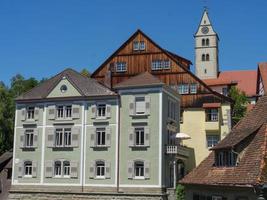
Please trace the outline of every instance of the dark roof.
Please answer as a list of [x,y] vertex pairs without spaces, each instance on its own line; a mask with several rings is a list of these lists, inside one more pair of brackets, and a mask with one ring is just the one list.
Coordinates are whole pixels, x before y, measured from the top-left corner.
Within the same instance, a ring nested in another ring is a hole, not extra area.
[[216,145],[213,149],[226,148],[232,148],[245,138],[259,129],[263,124],[267,122],[267,96],[262,96],[259,100],[253,109],[247,113],[245,117],[239,121],[239,122],[232,130],[220,143]]
[[43,83],[35,87],[29,91],[23,94],[16,99],[17,101],[22,100],[42,99],[46,98],[49,94],[60,81],[64,77],[66,77],[69,82],[78,90],[81,95],[85,97],[96,96],[116,95],[116,94],[106,87],[102,85],[95,80],[91,78],[84,76],[72,69],[69,68],[49,79]]
[[151,86],[160,86],[165,85],[159,79],[148,72],[144,72],[137,75],[126,80],[121,82],[114,86],[115,89],[126,88],[138,87]]
[[267,151],[267,96],[264,96],[259,100],[254,109],[247,114],[234,128],[232,132],[212,150],[219,150],[219,148],[234,146],[238,147],[242,149],[238,159],[239,161],[237,165],[232,167],[214,167],[215,155],[214,151],[191,172],[182,179],[181,183],[184,184],[217,185],[232,186],[253,186],[267,182],[267,165],[266,161]]
[[4,153],[0,156],[0,171],[5,167],[12,158],[13,154],[11,151],[8,151]]

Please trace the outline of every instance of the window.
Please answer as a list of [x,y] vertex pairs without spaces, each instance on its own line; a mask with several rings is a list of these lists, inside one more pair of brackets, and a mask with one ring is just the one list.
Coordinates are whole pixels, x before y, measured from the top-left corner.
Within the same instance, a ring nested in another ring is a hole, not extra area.
[[177,103],[174,101],[170,99],[168,101],[168,118],[175,120],[177,120],[176,118],[176,114],[178,111],[177,107]]
[[204,69],[204,73],[207,74],[207,69]]
[[127,71],[127,69],[126,62],[117,62],[116,65],[116,71],[119,72],[123,72]]
[[206,109],[206,121],[209,121],[207,122],[212,121],[218,121],[218,109]]
[[139,50],[139,42],[138,41],[134,41],[133,44],[133,50],[135,50],[135,51]]
[[209,61],[210,59],[210,58],[209,54],[206,54],[206,61]]
[[219,136],[217,135],[207,135],[207,147],[210,148],[214,146],[218,143],[219,139]]
[[187,84],[182,84],[178,86],[178,90],[179,94],[188,94],[189,92],[189,85]]
[[135,97],[135,103],[136,113],[137,115],[141,115],[145,114],[145,97]]
[[32,176],[32,162],[30,161],[26,161],[24,164],[24,176]]
[[135,178],[144,178],[144,162],[140,161],[138,161],[134,163],[134,170]]
[[68,161],[64,161],[63,164],[63,176],[70,176],[70,162]]
[[140,41],[140,42],[139,46],[140,50],[145,50],[145,42],[144,41]]
[[206,39],[206,46],[209,46],[209,39]]
[[32,106],[30,107],[28,107],[27,110],[27,119],[34,119],[34,109],[36,109]]
[[67,86],[66,85],[62,85],[60,88],[60,90],[63,94],[64,93],[67,91]]
[[222,91],[223,95],[228,96],[228,88],[222,88]]
[[57,128],[55,134],[55,146],[58,147],[67,147],[71,146],[71,128]]
[[105,139],[106,133],[105,128],[97,128],[96,130],[96,134],[97,146],[103,146],[107,143],[105,143]]
[[71,118],[72,116],[72,106],[70,105],[65,105],[67,106],[62,105],[58,105],[60,106],[57,106],[57,117],[58,119]]
[[219,151],[215,152],[215,165],[219,167],[225,166],[227,167],[231,167],[236,165],[237,157],[237,153],[234,152],[230,150],[225,150],[223,151]]
[[153,61],[152,61],[151,65],[151,69],[154,70],[169,69],[171,65],[171,64],[170,60],[155,60]]
[[55,161],[54,168],[54,176],[61,176],[62,175],[61,170],[61,161]]
[[97,117],[102,118],[100,117],[105,117],[106,115],[106,104],[98,104],[97,107]]
[[105,176],[105,163],[102,161],[97,161],[96,164],[96,177],[99,178],[104,178]]
[[164,62],[163,66],[164,68],[165,69],[170,69],[170,60],[166,60],[162,62]]
[[143,146],[144,144],[145,137],[144,132],[144,128],[135,128],[135,145],[138,146]]
[[71,118],[72,116],[72,107],[73,106],[70,105],[66,106],[66,116],[67,118]]
[[205,39],[202,39],[202,46],[205,46]]
[[27,129],[25,132],[25,147],[33,147],[33,145],[34,131],[31,129]]
[[202,61],[205,61],[205,54],[202,54]]
[[64,106],[58,106],[57,109],[57,118],[63,118],[64,116]]
[[192,94],[196,94],[197,92],[197,84],[191,84],[190,87],[190,93]]

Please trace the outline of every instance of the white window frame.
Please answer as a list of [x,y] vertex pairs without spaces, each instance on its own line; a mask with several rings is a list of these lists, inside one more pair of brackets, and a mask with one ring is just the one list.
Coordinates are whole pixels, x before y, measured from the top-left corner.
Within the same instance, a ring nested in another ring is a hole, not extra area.
[[96,109],[97,114],[97,118],[99,119],[104,118],[106,118],[107,114],[107,104],[105,103],[98,103],[97,106],[97,111]]
[[133,49],[134,51],[138,51],[140,49],[140,45],[138,41],[134,41],[133,44]]
[[139,46],[139,50],[143,50],[142,51],[146,49],[146,46],[145,41],[140,41]]
[[171,61],[169,60],[164,60],[163,63],[163,68],[166,69],[170,69],[171,65]]
[[[134,130],[134,142],[135,146],[140,147],[145,146],[145,127],[135,127]],[[139,139],[139,140],[137,143],[137,139]],[[143,140],[143,144],[142,142]]]
[[158,70],[162,70],[161,60],[153,60],[151,64],[151,70],[155,70],[154,71]]
[[71,170],[70,166],[70,162],[66,160],[62,162],[63,164],[63,177],[70,177],[70,170]]
[[72,143],[72,131],[70,127],[67,127],[63,128],[56,128],[55,133],[55,146],[56,148],[67,147],[71,147]]
[[34,120],[34,116],[35,118],[34,114],[35,115],[34,111],[35,113],[35,107],[33,106],[28,106],[27,109],[27,120]]
[[33,147],[34,143],[34,130],[32,129],[26,129],[25,132],[25,142],[24,140],[25,144],[25,148],[29,148]]
[[22,164],[24,164],[23,168],[24,166],[24,177],[32,177],[32,172],[33,168],[32,161],[26,161]]
[[[106,146],[106,129],[103,127],[98,127],[100,128],[96,128],[96,145],[97,147]],[[103,141],[103,134],[104,136],[104,144],[102,144]],[[99,144],[99,140],[100,142],[101,144]],[[100,140],[99,138],[100,136]]]
[[197,92],[197,84],[190,84],[190,93],[192,94],[196,94]]
[[[56,160],[54,163],[54,177],[62,177],[62,173],[63,175],[62,170],[62,161]],[[60,164],[59,165],[59,166],[56,165]]]
[[134,164],[134,179],[145,179],[145,165],[144,161],[135,161]]
[[64,138],[64,147],[68,147],[72,145],[72,133],[71,128],[64,128],[63,134]]
[[206,122],[218,122],[219,120],[219,112],[218,108],[210,108],[212,109],[207,109],[206,112]]
[[56,119],[72,119],[72,105],[66,104],[68,105],[57,105],[56,108]]
[[[207,143],[207,147],[210,148],[211,148],[218,144],[219,140],[219,135],[207,135],[206,137]],[[211,145],[209,145],[209,142],[211,142]]]
[[[145,97],[143,96],[136,96],[135,99],[135,114],[138,115],[144,115],[146,114],[146,110],[145,105],[146,104]],[[142,108],[144,109],[139,111],[140,108]]]
[[125,62],[117,62],[116,65],[116,72],[126,72],[127,70],[127,63]]
[[[105,177],[105,168],[106,166],[104,161],[100,160],[98,160],[97,162],[96,160],[95,166],[96,174],[95,172],[95,177],[98,179],[104,179]],[[100,174],[97,173],[100,172]]]

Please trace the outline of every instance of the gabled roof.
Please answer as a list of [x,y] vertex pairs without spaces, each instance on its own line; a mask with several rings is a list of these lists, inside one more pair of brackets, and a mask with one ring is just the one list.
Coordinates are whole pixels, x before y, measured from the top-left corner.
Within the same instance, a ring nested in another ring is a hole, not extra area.
[[[259,78],[261,78],[263,86],[263,88],[266,95],[267,93],[267,62],[261,62],[263,63],[259,63],[258,68],[258,80]],[[259,79],[258,81],[258,85],[259,83]],[[259,89],[258,87],[257,89]]]
[[237,71],[226,71],[220,72],[218,78],[214,79],[206,79],[202,80],[209,86],[224,85],[230,85],[238,83],[237,84],[237,88],[244,92],[245,92],[246,95],[250,97],[256,96],[256,91],[257,75],[257,71],[255,70],[241,70]]
[[[133,32],[132,36],[127,40],[107,59],[92,73],[91,77],[94,77],[97,73],[98,72],[117,54],[132,40],[139,34],[141,34],[146,38],[154,45],[161,50],[167,54],[170,54],[170,52],[168,52],[164,49],[162,48],[155,42],[143,32],[139,29],[134,33]],[[173,53],[172,54],[177,56],[173,56],[173,58],[176,57],[175,60],[180,63],[182,61],[186,62],[189,66],[190,65],[193,63],[189,60],[184,58]]]
[[126,80],[121,82],[114,86],[115,89],[128,88],[144,87],[149,86],[160,86],[165,85],[159,79],[148,72],[144,72],[137,75]]
[[64,77],[72,84],[83,97],[98,96],[117,95],[106,87],[102,85],[95,80],[91,78],[84,76],[72,69],[69,68],[51,78],[27,92],[23,94],[16,99],[16,101],[30,100],[34,100],[45,99],[54,88],[62,79]]
[[215,155],[214,151],[196,168],[182,179],[181,183],[184,184],[212,185],[235,186],[245,186],[250,187],[267,182],[267,162],[266,158],[267,154],[267,96],[263,96],[258,102],[253,110],[238,123],[230,134],[226,136],[224,140],[217,145],[213,150],[218,150],[218,148],[227,148],[236,146],[245,148],[240,155],[238,165],[231,167],[218,167],[214,166],[215,159]]

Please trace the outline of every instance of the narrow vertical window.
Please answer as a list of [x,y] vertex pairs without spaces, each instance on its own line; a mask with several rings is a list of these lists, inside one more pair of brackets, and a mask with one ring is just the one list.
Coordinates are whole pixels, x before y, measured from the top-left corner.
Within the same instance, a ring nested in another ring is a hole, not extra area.
[[33,129],[27,129],[25,132],[25,147],[33,147],[33,141],[34,133]]
[[206,39],[206,46],[209,46],[210,42],[209,43],[209,39]]
[[139,46],[140,50],[145,50],[146,46],[145,48],[145,42],[144,41],[140,41]]
[[206,54],[206,61],[209,61],[210,59],[210,58],[209,54]]
[[205,39],[202,39],[202,46],[205,46]]
[[142,115],[145,114],[145,97],[137,97],[135,98],[135,102],[136,106],[135,104],[136,111],[134,112],[138,115]]
[[138,146],[143,146],[144,144],[145,137],[144,132],[144,128],[135,128],[135,145]]
[[205,54],[202,54],[202,61],[205,61]]
[[63,176],[70,176],[70,162],[68,161],[64,161],[63,164]]
[[24,163],[24,176],[28,177],[26,176],[32,176],[32,162],[31,161],[27,161],[25,162]]
[[64,106],[57,106],[57,118],[63,118],[64,116]]
[[62,175],[61,169],[62,165],[61,167],[61,161],[55,161],[54,166],[54,176],[57,176],[55,177],[60,176]]
[[56,129],[55,136],[55,145],[56,147],[60,147],[63,146],[63,129]]
[[105,128],[97,128],[96,133],[97,146],[104,146],[106,143],[106,133]]
[[65,110],[66,114],[66,118],[71,118],[72,116],[72,107],[73,106],[70,105],[66,106],[66,110],[65,108],[66,112]]
[[102,118],[100,117],[105,117],[106,115],[106,104],[98,104],[97,107],[97,117]]
[[36,109],[32,106],[30,107],[28,107],[27,110],[27,119],[34,119],[34,109]]
[[105,176],[105,163],[102,161],[97,161],[96,164],[96,178],[104,178]]
[[65,128],[64,131],[64,146],[67,146],[65,147],[70,146],[71,146],[71,128]]
[[139,42],[138,41],[134,41],[133,44],[133,50],[135,51],[139,50]]
[[136,161],[134,164],[134,170],[135,178],[143,178],[144,176],[144,162],[140,161]]

